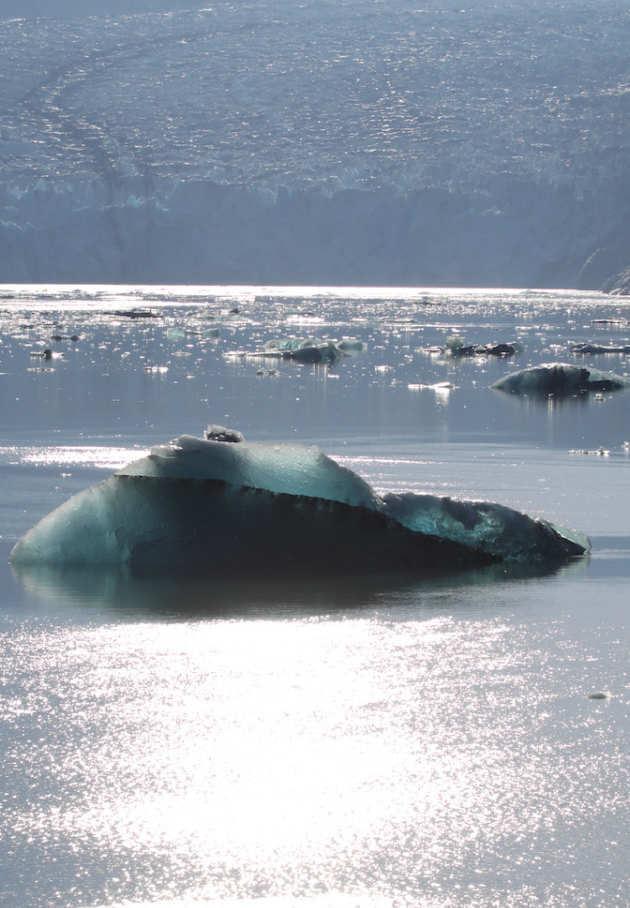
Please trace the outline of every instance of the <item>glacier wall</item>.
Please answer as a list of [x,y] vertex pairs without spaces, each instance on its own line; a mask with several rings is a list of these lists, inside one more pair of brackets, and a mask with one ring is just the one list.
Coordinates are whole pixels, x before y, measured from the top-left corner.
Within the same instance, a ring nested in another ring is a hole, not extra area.
[[0,13],[0,280],[228,281],[600,286],[629,265],[630,90],[627,71],[630,12],[621,0],[585,0],[580,5],[473,0],[465,6],[392,0],[367,5],[360,0],[253,0],[243,5],[221,0],[199,10],[163,0],[110,0],[96,9],[77,0],[26,0]]
[[610,221],[597,207],[555,188],[515,182],[492,195],[431,189],[401,193],[388,189],[373,190],[349,189],[326,194],[322,189],[266,192],[197,180],[164,185],[148,199],[132,179],[118,185],[116,202],[108,202],[106,188],[98,183],[59,186],[43,185],[12,199],[5,189],[4,199],[13,219],[0,222],[0,277],[6,281],[228,283],[328,283],[351,284],[598,287],[611,271],[623,268],[623,251],[618,269],[606,262],[609,271],[588,260]]

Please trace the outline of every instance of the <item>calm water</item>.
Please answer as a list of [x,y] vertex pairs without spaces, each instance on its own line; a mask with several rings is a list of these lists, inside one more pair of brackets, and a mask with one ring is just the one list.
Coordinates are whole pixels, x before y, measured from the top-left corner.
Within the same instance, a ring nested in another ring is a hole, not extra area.
[[[630,301],[572,292],[235,287],[4,287],[0,287],[0,515],[1,665],[0,904],[11,906],[182,905],[274,906],[619,906],[628,904],[630,692],[628,585],[630,577],[629,491],[630,392],[559,402],[528,403],[489,391],[489,385],[507,371],[550,360],[572,361],[571,342],[630,343]],[[314,578],[307,583],[135,580],[113,572],[12,571],[6,561],[14,540],[52,507],[158,443],[185,432],[199,434],[209,421],[238,427],[248,439],[313,442],[383,490],[421,490],[501,501],[590,533],[592,556],[544,576],[484,571],[426,582],[406,577]],[[363,339],[368,350],[328,368],[251,357],[270,338],[293,336]],[[510,361],[481,358],[453,360],[431,351],[456,332],[471,343],[519,339],[525,351]],[[628,376],[627,356],[589,356],[586,363]],[[132,307],[150,308],[155,318],[129,318]],[[448,380],[452,391],[420,387]],[[54,358],[33,356],[49,347]]]

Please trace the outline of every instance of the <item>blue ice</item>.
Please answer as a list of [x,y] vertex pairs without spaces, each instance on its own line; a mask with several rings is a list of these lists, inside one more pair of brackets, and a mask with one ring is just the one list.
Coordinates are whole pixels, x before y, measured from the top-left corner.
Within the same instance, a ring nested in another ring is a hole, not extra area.
[[20,539],[10,555],[13,563],[86,564],[154,563],[163,567],[190,552],[210,571],[228,565],[297,562],[344,565],[345,556],[353,567],[380,568],[395,564],[430,566],[433,559],[485,564],[488,560],[559,561],[588,551],[589,541],[583,534],[563,529],[500,504],[407,493],[379,496],[362,478],[313,447],[289,444],[229,442],[184,435],[171,443],[154,447],[149,455],[133,462],[102,482],[74,496],[45,517]]

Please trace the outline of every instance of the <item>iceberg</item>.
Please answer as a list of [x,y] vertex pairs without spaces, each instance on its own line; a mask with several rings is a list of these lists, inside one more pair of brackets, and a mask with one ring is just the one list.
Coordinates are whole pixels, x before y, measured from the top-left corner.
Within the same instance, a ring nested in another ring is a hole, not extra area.
[[499,391],[526,396],[540,396],[544,395],[569,396],[591,392],[605,392],[619,390],[628,387],[627,380],[611,372],[602,372],[590,367],[564,363],[547,363],[506,375],[494,383],[491,388]]
[[168,444],[154,447],[149,455],[133,462],[100,483],[77,494],[42,519],[17,542],[9,558],[15,565],[124,565],[156,571],[195,568],[211,575],[289,572],[299,570],[322,572],[404,570],[424,572],[463,569],[507,561],[531,564],[557,563],[588,552],[589,542],[585,536],[498,504],[407,493],[379,496],[366,481],[313,446],[245,442],[239,432],[211,426],[207,440],[185,435]]

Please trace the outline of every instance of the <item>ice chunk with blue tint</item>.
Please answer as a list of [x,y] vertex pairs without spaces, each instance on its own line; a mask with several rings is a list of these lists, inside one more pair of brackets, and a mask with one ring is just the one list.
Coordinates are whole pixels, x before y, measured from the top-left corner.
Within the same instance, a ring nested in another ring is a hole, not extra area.
[[23,564],[126,564],[163,570],[190,565],[209,573],[281,570],[451,570],[500,561],[556,562],[586,552],[589,540],[500,505],[483,502],[466,502],[426,495],[404,494],[380,496],[362,479],[314,447],[206,440],[184,435],[171,444],[160,446],[99,484],[72,497],[31,529],[14,547],[10,560]]
[[170,444],[154,447],[148,456],[130,464],[119,471],[119,476],[143,476],[156,478],[203,479],[219,480],[240,487],[244,486],[273,492],[332,500],[351,505],[375,508],[379,506],[378,497],[369,485],[354,472],[340,465],[316,447],[289,444],[253,443],[226,444],[220,441],[205,440],[185,435]]
[[404,526],[416,532],[433,535],[469,546],[503,560],[544,558],[555,559],[585,552],[591,547],[585,534],[556,527],[548,521],[533,518],[517,510],[492,502],[455,499],[425,494],[386,494],[384,504],[389,514]]
[[629,383],[623,378],[611,372],[604,372],[588,367],[562,363],[548,363],[509,374],[495,382],[491,387],[496,390],[526,396],[547,395],[568,396],[590,392],[606,392],[627,388]]

